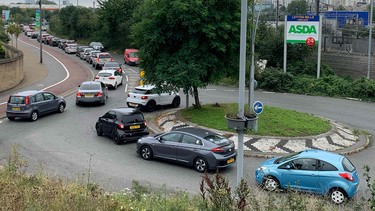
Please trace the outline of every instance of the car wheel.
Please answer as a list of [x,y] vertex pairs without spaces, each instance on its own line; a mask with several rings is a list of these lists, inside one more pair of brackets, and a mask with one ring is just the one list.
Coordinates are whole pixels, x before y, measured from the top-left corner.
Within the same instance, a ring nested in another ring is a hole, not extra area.
[[96,127],[95,125],[96,129],[96,131],[98,136],[102,136],[103,134],[102,129],[99,123],[96,123]]
[[153,112],[155,110],[156,106],[156,102],[152,100],[153,101],[149,101],[146,105],[146,109],[150,112]]
[[152,153],[153,155],[151,148],[147,146],[143,146],[141,149],[141,157],[145,160],[151,160],[152,158]]
[[202,173],[206,171],[207,169],[208,171],[208,165],[207,161],[203,158],[199,157],[200,158],[196,158],[194,162],[194,166],[195,170]]
[[344,191],[338,188],[336,188],[331,190],[329,195],[332,202],[336,204],[340,204],[344,202],[346,198],[346,195]]
[[8,119],[12,121],[15,120],[15,117],[7,117]]
[[271,176],[267,176],[269,177],[266,177],[263,183],[264,187],[267,191],[274,191],[279,187],[279,183],[277,179]]
[[62,103],[60,103],[58,108],[58,112],[61,113],[63,113],[65,109],[65,105]]
[[112,139],[116,145],[119,145],[123,143],[123,142],[120,138],[120,137],[117,132],[113,132],[112,137]]
[[37,111],[33,111],[30,117],[31,122],[32,121],[36,121],[38,118],[38,112]]
[[179,96],[177,96],[173,99],[172,104],[172,106],[176,108],[180,106],[180,101],[181,101]]

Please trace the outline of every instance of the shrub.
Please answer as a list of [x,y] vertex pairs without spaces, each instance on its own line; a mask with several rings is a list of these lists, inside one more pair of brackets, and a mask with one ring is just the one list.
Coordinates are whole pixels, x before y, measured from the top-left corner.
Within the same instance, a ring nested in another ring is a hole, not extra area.
[[5,57],[5,49],[4,51],[3,46],[0,42],[0,59],[4,59]]
[[[288,72],[296,76],[300,75],[317,76],[317,63],[312,62],[300,61],[296,61],[288,65],[287,69],[287,73]],[[324,76],[335,75],[334,71],[327,65],[322,63],[320,71],[320,76]]]
[[258,81],[258,84],[259,88],[276,91],[280,92],[284,92],[290,90],[291,86],[293,83],[293,77],[294,76],[289,73],[285,73],[280,70],[276,68],[266,68],[262,74],[260,76],[260,84]]

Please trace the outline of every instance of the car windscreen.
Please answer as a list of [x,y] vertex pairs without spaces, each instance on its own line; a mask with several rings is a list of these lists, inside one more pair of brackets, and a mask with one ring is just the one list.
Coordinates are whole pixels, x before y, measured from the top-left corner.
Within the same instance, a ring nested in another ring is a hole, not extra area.
[[227,139],[224,137],[218,135],[212,134],[211,135],[205,136],[204,139],[212,143],[219,145],[227,144],[229,143],[228,139]]
[[301,152],[295,152],[297,153],[293,153],[279,158],[274,161],[275,164],[283,163],[283,162],[291,159],[298,156]]
[[112,75],[111,73],[98,73],[98,76],[101,77],[108,77]]
[[131,52],[129,57],[132,58],[138,58],[138,56],[137,52]]
[[350,162],[350,160],[345,157],[342,162],[342,164],[345,170],[349,172],[353,172],[355,169],[354,165]]
[[132,114],[130,115],[124,115],[122,121],[122,122],[126,124],[129,123],[134,123],[143,122],[144,120],[144,118],[142,114]]
[[25,97],[23,96],[11,96],[9,100],[9,103],[14,104],[25,104]]
[[100,84],[96,84],[96,83],[94,84],[82,84],[80,87],[81,90],[100,90]]

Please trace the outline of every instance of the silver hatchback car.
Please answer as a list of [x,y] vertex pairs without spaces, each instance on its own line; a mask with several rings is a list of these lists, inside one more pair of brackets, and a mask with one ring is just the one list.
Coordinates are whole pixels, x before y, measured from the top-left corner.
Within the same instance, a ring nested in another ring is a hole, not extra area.
[[29,119],[32,121],[36,121],[39,117],[41,115],[56,112],[61,113],[65,111],[66,103],[63,97],[60,97],[46,91],[41,91],[33,90],[31,91],[24,91],[11,95],[7,103],[7,108],[6,115],[9,120],[15,120],[15,118],[22,118]]
[[137,144],[136,151],[144,160],[149,160],[153,158],[158,158],[180,163],[194,167],[195,170],[199,172],[204,172],[211,169],[212,170],[229,166],[234,164],[236,160],[236,155],[237,155],[233,141],[229,140],[218,134],[205,129],[192,127],[187,127],[165,133],[159,134],[152,136],[144,137],[138,140]]
[[85,81],[80,85],[78,90],[76,94],[76,105],[79,105],[83,103],[99,103],[103,105],[105,105],[108,98],[108,89],[104,83],[97,81]]

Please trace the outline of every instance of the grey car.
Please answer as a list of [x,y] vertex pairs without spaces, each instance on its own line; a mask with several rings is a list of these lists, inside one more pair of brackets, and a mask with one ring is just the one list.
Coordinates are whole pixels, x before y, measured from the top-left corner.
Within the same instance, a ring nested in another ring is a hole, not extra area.
[[199,172],[204,172],[207,170],[212,170],[229,166],[235,163],[237,155],[233,141],[229,140],[218,134],[205,129],[192,127],[187,127],[156,135],[144,137],[138,140],[137,144],[136,151],[143,159],[148,160],[155,158],[163,159],[183,164],[194,167],[195,170]]
[[29,91],[24,91],[11,95],[8,100],[7,107],[6,115],[9,120],[15,120],[16,117],[20,118],[29,119],[32,121],[36,121],[40,115],[57,112],[59,113],[63,113],[66,107],[66,103],[63,97],[60,97],[46,91],[31,90]]
[[80,85],[78,90],[76,94],[76,105],[79,105],[85,103],[99,103],[103,105],[105,105],[108,98],[108,89],[104,83],[97,81],[85,81]]

